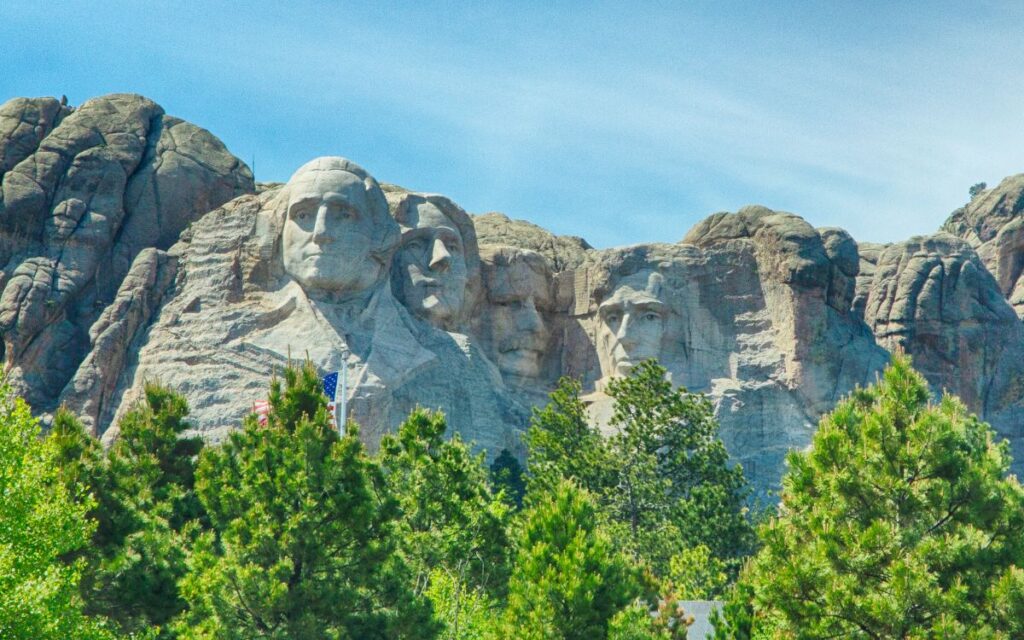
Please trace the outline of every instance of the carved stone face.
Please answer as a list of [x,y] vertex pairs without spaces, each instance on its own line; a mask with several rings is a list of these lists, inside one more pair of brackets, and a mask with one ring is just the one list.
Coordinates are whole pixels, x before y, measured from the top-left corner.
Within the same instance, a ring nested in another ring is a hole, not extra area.
[[598,307],[599,323],[597,339],[598,353],[604,377],[610,378],[627,376],[633,366],[646,359],[660,357],[662,340],[667,312],[667,307],[660,297],[661,276],[652,272],[641,272],[622,280],[605,300]]
[[325,170],[314,167],[295,175],[287,185],[289,195],[282,239],[285,271],[301,284],[308,293],[325,292],[336,296],[368,289],[380,280],[383,267],[372,255],[376,249],[373,228],[378,222],[372,214],[373,208],[368,201],[368,193],[362,178],[343,170]]
[[485,265],[490,318],[491,341],[497,366],[504,373],[522,377],[535,377],[539,376],[550,333],[540,311],[553,307],[550,280],[550,271],[539,255],[532,254],[533,259],[528,259],[527,254],[519,252],[512,255],[511,259],[494,261]]
[[447,327],[461,313],[464,302],[467,277],[467,268],[462,237],[456,225],[431,202],[420,202],[409,216],[409,228],[403,232],[401,246],[395,257],[398,274],[398,295],[406,306],[415,314],[424,318],[436,326]]

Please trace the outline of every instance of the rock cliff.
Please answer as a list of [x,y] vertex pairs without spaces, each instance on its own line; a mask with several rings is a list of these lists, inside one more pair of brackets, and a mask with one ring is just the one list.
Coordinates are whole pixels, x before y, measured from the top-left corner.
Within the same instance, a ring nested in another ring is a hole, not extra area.
[[[255,189],[250,171],[209,132],[165,114],[157,104],[137,95],[110,95],[72,108],[52,98],[11,100],[0,107],[0,297],[0,333],[8,379],[40,411],[54,409],[58,398],[85,395],[84,386],[64,390],[84,361],[126,359],[136,333],[145,326],[163,291],[161,271],[173,271],[165,257],[155,253],[169,248],[189,224],[214,207]],[[92,393],[100,403],[105,393],[98,388]],[[115,320],[120,326],[114,334],[108,330]]]
[[658,357],[675,383],[710,394],[728,447],[761,493],[778,484],[787,450],[808,446],[819,416],[856,386],[872,382],[893,348],[907,350],[935,389],[955,392],[1010,440],[1018,460],[1024,461],[1020,426],[1024,404],[1024,337],[1018,316],[1024,309],[1023,177],[1009,178],[953,214],[938,234],[886,245],[858,244],[841,228],[816,229],[796,215],[754,206],[705,218],[679,241],[603,249],[494,212],[473,216],[446,197],[379,183],[365,169],[341,157],[315,158],[284,184],[254,184],[251,172],[210,133],[174,118],[141,96],[113,95],[73,108],[52,99],[17,99],[0,106],[0,333],[9,380],[44,414],[65,403],[105,438],[148,380],[161,379],[184,393],[192,406],[195,431],[219,440],[265,395],[268,378],[291,358],[309,358],[322,372],[345,371],[347,417],[358,422],[371,447],[417,404],[445,410],[453,429],[494,455],[505,448],[522,453],[519,438],[530,413],[563,374],[582,379],[590,413],[603,424],[611,410],[605,384],[647,357]]

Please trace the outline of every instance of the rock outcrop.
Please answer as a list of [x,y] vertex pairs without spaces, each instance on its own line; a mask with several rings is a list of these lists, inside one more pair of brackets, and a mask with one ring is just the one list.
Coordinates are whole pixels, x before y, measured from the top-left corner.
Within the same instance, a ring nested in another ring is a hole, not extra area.
[[947,391],[957,395],[992,424],[1011,442],[1015,459],[1024,460],[1020,423],[1024,401],[1024,327],[1003,295],[996,281],[969,243],[945,232],[890,245],[879,254],[866,303],[865,318],[881,345],[890,350],[901,348],[912,356],[915,367],[925,375],[936,393]]
[[584,240],[576,236],[558,236],[534,224],[520,220],[514,220],[501,213],[491,212],[472,217],[480,244],[509,245],[531,250],[545,256],[556,270],[561,271],[573,268],[584,261],[587,251],[593,248]]
[[[128,355],[112,356],[113,341],[123,350],[146,324],[153,305],[128,301],[134,296],[156,301],[161,294],[146,289],[164,282],[153,265],[163,260],[152,254],[133,271],[133,264],[143,250],[166,250],[192,221],[212,208],[254,189],[251,172],[207,131],[168,115],[152,101],[137,95],[114,95],[92,100],[74,109],[51,98],[11,100],[0,107],[0,285],[0,334],[9,382],[39,411],[53,410],[58,397],[79,398],[84,390],[62,392],[89,355],[88,367],[114,367]],[[120,318],[117,309],[133,309],[127,318]],[[111,331],[124,333],[115,340]]]
[[96,99],[74,109],[54,99],[17,99],[0,107],[0,334],[8,378],[43,415],[64,403],[107,439],[115,437],[118,417],[140,397],[147,381],[161,379],[187,396],[196,433],[218,441],[266,395],[268,379],[290,360],[308,358],[321,372],[344,371],[346,417],[358,422],[370,447],[418,405],[445,410],[453,430],[494,456],[505,448],[517,453],[530,412],[565,374],[582,380],[590,414],[606,429],[611,407],[605,385],[645,358],[657,357],[676,382],[713,399],[728,449],[762,494],[779,483],[787,450],[808,446],[820,415],[856,386],[871,383],[893,349],[906,349],[937,392],[949,389],[998,429],[1024,463],[1024,334],[1018,315],[1024,312],[1024,176],[1012,177],[953,214],[940,234],[887,245],[858,244],[841,228],[816,229],[796,215],[755,206],[711,215],[678,242],[604,249],[495,213],[472,216],[447,197],[379,184],[366,170],[341,157],[318,158],[300,168],[288,183],[254,183],[250,171],[207,131],[165,115],[160,107],[140,96],[117,95]]
[[997,187],[983,191],[972,198],[968,204],[954,212],[943,225],[942,229],[965,240],[974,248],[985,265],[995,278],[1003,295],[1007,298],[1020,317],[1024,318],[1024,228],[1024,173],[1006,178]]

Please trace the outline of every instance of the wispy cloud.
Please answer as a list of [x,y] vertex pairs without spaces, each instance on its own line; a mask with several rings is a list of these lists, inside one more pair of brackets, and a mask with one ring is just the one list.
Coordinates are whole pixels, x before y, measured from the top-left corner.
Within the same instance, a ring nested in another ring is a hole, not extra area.
[[[60,22],[26,4],[0,7],[0,32],[18,49],[7,61],[40,59],[46,63],[1,70],[0,89],[11,96],[53,84],[52,93],[79,92],[78,99],[116,88],[150,93],[171,110],[211,128],[246,160],[256,155],[259,178],[280,180],[313,154],[339,153],[351,156],[383,179],[448,194],[472,210],[500,209],[561,232],[585,235],[596,244],[676,239],[705,214],[756,202],[802,214],[815,225],[843,225],[860,239],[893,240],[936,229],[946,214],[964,201],[969,184],[1024,170],[1023,84],[1024,47],[1019,38],[1021,9],[1009,4],[794,3],[781,8],[723,2],[622,11],[620,4],[518,6],[505,10],[483,5],[347,6],[330,3],[259,3],[240,15],[229,5],[194,5],[158,15],[138,3],[114,2],[87,10],[80,6]],[[45,42],[77,40],[92,46],[43,51]],[[202,21],[186,14],[204,9]]]

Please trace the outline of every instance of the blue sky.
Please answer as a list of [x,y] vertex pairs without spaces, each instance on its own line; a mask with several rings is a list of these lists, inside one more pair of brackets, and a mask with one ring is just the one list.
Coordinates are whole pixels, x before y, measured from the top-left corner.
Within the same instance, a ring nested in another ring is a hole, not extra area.
[[964,203],[969,185],[1024,171],[1024,4],[987,2],[690,2],[608,3],[301,2],[49,2],[2,0],[0,6],[0,101],[17,95],[67,95],[73,105],[107,92],[142,92],[176,115],[210,129],[255,170],[257,180],[286,180],[299,165],[318,155],[344,155],[360,163],[381,180],[448,195],[472,212],[499,210],[561,233],[582,235],[596,246],[680,239],[693,224],[710,213],[756,203],[800,214],[816,226],[841,225],[860,240],[892,241],[935,230],[950,211]]

